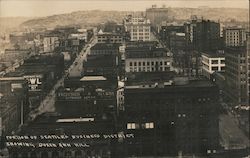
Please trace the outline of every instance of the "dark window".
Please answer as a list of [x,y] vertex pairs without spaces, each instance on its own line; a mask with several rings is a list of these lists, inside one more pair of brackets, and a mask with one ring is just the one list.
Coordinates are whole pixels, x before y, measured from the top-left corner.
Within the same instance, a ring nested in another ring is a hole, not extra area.
[[218,67],[212,67],[213,72],[214,71],[218,71]]
[[212,60],[212,64],[218,64],[218,60]]

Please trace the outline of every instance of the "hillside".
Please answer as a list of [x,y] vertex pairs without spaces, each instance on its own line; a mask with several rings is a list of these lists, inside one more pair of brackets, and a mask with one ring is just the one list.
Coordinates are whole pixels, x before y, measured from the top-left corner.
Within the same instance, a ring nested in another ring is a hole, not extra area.
[[[91,11],[83,11],[73,12],[68,14],[64,14],[56,15],[40,18],[29,20],[24,22],[21,26],[26,28],[45,27],[65,26],[70,25],[91,26],[95,26],[101,23],[108,21],[113,21],[121,23],[124,16],[131,13],[120,11],[106,11],[95,10]],[[247,22],[248,18],[248,9],[216,8],[206,8],[202,9],[196,8],[169,8],[169,16],[177,20],[184,20],[189,19],[191,15],[195,15],[202,16],[206,19],[216,20],[220,20],[222,22],[228,22],[236,20],[242,22]],[[137,14],[141,14],[143,12],[137,12]]]
[[95,10],[91,11],[82,11],[74,12],[67,14],[63,14],[50,16],[48,17],[40,18],[29,20],[21,24],[22,27],[47,27],[64,26],[71,25],[90,26],[94,26],[107,21],[113,21],[121,23],[124,16],[130,13],[126,12],[110,11],[104,11]]

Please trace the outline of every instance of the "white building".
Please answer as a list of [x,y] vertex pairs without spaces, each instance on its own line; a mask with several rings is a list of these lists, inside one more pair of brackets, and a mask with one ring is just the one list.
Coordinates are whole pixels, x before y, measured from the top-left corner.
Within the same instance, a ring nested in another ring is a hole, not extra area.
[[170,56],[171,54],[166,50],[162,48],[152,48],[154,49],[148,48],[149,49],[141,48],[126,48],[125,61],[125,71],[128,72],[158,72],[171,71],[173,70],[172,63],[172,57]]
[[150,26],[150,20],[146,19],[147,18],[137,17],[127,16],[124,20],[125,31],[128,31],[130,34],[131,41],[150,41],[150,31],[151,33]]
[[124,111],[124,81],[118,81],[117,97],[117,108],[119,114],[119,111]]
[[83,33],[76,33],[70,34],[68,38],[71,39],[76,39],[83,40],[87,41],[87,32]]
[[208,78],[210,78],[210,75],[216,71],[220,72],[224,72],[225,70],[225,57],[224,53],[219,53],[217,52],[212,54],[202,53],[202,71],[203,75],[207,77]]
[[102,32],[102,30],[100,30],[97,35],[97,43],[122,43],[124,42],[123,37],[121,34],[116,33]]
[[225,46],[228,47],[233,47],[244,46],[244,44],[246,40],[246,30],[244,28],[236,27],[232,27],[228,28],[224,28],[223,35],[224,33],[224,38]]

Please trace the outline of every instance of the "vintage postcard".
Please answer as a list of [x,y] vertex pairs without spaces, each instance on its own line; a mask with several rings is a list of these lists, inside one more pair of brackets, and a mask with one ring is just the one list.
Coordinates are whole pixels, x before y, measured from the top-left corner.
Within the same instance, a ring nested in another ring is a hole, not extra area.
[[249,158],[250,144],[249,140],[250,80],[250,14],[249,10],[250,2],[246,0],[0,0],[0,158]]

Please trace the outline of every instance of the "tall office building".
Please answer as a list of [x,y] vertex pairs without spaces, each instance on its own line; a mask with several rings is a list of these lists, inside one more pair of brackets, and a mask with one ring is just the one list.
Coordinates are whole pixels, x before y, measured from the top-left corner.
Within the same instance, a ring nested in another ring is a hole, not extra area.
[[155,5],[154,4],[151,8],[147,8],[146,11],[146,18],[148,18],[151,22],[152,25],[154,29],[158,30],[158,27],[159,29],[162,23],[162,21],[168,21],[170,19],[169,14],[169,9],[164,6],[160,7],[158,7]]
[[247,65],[247,76],[248,80],[247,78],[248,86],[247,85],[248,96],[248,105],[250,105],[250,32],[248,32],[247,37],[247,43],[246,41],[247,47],[247,61],[246,59],[247,63],[246,61]]
[[133,132],[135,136],[134,140],[128,141],[124,141],[126,145],[124,149],[128,156],[158,156],[183,154],[206,153],[215,153],[218,147],[219,140],[218,99],[219,89],[213,84],[206,80],[193,80],[191,81],[186,78],[171,78],[170,73],[162,72],[157,74],[145,73],[138,80],[138,75],[132,75],[125,84],[124,94],[125,98],[125,109],[123,122],[123,126],[126,132]]
[[[225,69],[226,75],[227,87],[226,94],[231,98],[234,105],[247,105],[249,101],[249,82],[248,84],[249,78],[249,66],[248,62],[249,60],[249,51],[247,51],[247,46],[242,46],[244,47],[239,47],[235,48],[231,47],[226,48],[225,52],[226,70]],[[249,46],[249,41],[248,44]]]
[[244,44],[246,40],[246,30],[244,28],[238,27],[230,27],[228,28],[224,28],[223,32],[224,36],[224,43],[226,47],[233,47],[244,46]]
[[193,31],[193,40],[194,48],[199,51],[203,51],[218,50],[216,49],[220,48],[220,24],[216,22],[208,20],[203,20],[199,21],[195,21],[196,24]]
[[150,31],[151,33],[150,25],[150,20],[147,19],[143,17],[132,17],[132,15],[130,15],[126,17],[123,22],[125,27],[125,30],[130,33],[130,37],[131,41],[150,41]]
[[187,42],[189,42],[193,47],[195,49],[199,51],[211,51],[216,50],[222,47],[221,43],[220,34],[220,24],[216,22],[208,20],[198,19],[199,18],[194,18],[189,22],[184,24],[185,33],[186,33]]

